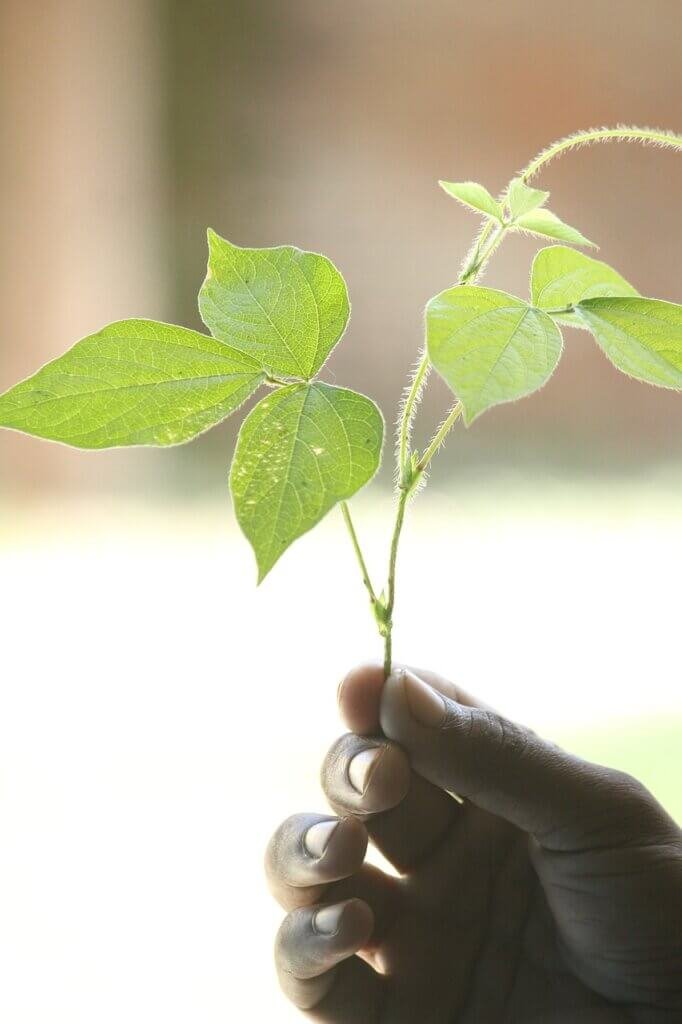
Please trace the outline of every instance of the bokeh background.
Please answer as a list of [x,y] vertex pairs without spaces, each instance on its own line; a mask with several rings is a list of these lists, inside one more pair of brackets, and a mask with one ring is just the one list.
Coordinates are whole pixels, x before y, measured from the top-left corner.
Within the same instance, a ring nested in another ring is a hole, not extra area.
[[[324,371],[326,379],[357,387],[378,399],[390,424],[420,341],[427,298],[452,282],[477,221],[437,189],[437,178],[480,180],[495,192],[546,143],[577,128],[627,122],[681,129],[680,5],[674,0],[503,2],[405,2],[142,0],[1,0],[0,308],[0,391],[106,322],[139,314],[200,327],[195,296],[204,274],[206,226],[243,245],[295,244],[330,255],[347,278],[354,308],[351,329]],[[324,808],[316,783],[319,760],[336,731],[334,688],[348,664],[380,654],[338,512],[294,547],[257,592],[251,554],[235,527],[225,479],[239,416],[187,447],[87,454],[0,432],[0,1016],[15,1023],[299,1019],[279,998],[270,967],[270,945],[279,916],[261,882],[262,847],[279,818],[297,810]],[[682,672],[679,651],[682,479],[682,403],[679,396],[627,381],[608,364],[585,333],[567,330],[565,358],[545,391],[454,433],[410,519],[402,556],[396,644],[398,658],[439,668],[501,708],[588,756],[637,772],[676,815],[682,816]],[[602,256],[646,294],[679,301],[682,161],[677,154],[612,145],[580,151],[550,166],[542,178],[557,212],[600,244]],[[392,478],[389,468],[354,505],[373,567],[382,571]],[[512,237],[496,257],[486,282],[523,295],[536,242]],[[424,440],[447,407],[446,389],[432,381],[417,432]]]

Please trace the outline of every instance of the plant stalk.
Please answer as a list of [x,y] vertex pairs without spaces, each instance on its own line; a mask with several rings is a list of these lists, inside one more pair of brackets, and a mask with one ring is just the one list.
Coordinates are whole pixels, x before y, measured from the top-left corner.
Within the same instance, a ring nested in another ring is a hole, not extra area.
[[395,522],[390,549],[388,577],[386,593],[386,605],[384,647],[384,677],[388,678],[390,674],[392,665],[392,618],[395,601],[396,573],[397,557],[401,532],[404,524],[405,512],[411,490],[406,487],[400,487]]
[[[403,407],[398,433],[397,464],[398,498],[390,548],[386,597],[377,598],[370,581],[346,502],[342,502],[342,509],[381,633],[384,639],[384,674],[387,678],[392,668],[392,620],[395,603],[397,557],[408,501],[416,489],[419,480],[463,411],[461,401],[455,404],[416,463],[410,450],[410,438],[412,423],[430,367],[428,355],[425,349],[418,364]],[[682,150],[682,136],[653,129],[621,126],[616,128],[590,129],[559,140],[537,155],[520,174],[521,180],[528,183],[549,161],[565,152],[591,143],[609,141],[632,141]],[[512,224],[491,219],[484,224],[465,259],[457,284],[461,286],[475,283]],[[555,315],[571,312],[573,307],[548,311]]]

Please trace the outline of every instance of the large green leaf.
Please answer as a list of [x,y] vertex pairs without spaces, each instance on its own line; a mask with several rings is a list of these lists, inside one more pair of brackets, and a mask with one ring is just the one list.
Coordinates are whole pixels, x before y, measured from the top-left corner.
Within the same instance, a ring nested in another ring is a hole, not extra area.
[[255,391],[265,377],[253,360],[218,341],[188,329],[147,320],[136,319],[116,322],[77,343],[72,349],[0,397],[0,425],[81,448],[104,448],[128,445],[172,445],[186,441],[224,419]]
[[665,301],[635,297],[618,298],[593,298],[582,301],[576,307],[576,311],[583,319],[604,352],[617,368],[636,379],[667,388],[682,389],[682,306]]
[[562,344],[559,330],[547,314],[504,292],[472,286],[460,286],[446,290],[429,301],[426,314],[427,345],[430,360],[462,403],[467,425],[491,406],[526,396],[544,385],[554,370],[560,357]]
[[337,269],[326,257],[290,246],[256,249],[240,248],[208,230],[209,256],[207,276],[199,293],[199,309],[204,322],[214,336],[252,357],[266,372],[307,380],[316,374],[343,333],[349,316],[349,302],[345,282]]
[[291,543],[314,526],[338,502],[351,496],[372,478],[379,466],[383,434],[383,421],[380,411],[370,399],[353,391],[315,382],[310,384],[294,384],[275,391],[257,404],[242,425],[230,474],[230,482],[237,518],[256,555],[260,583]]
[[535,189],[529,186],[520,178],[514,178],[510,184],[507,196],[507,200],[512,218],[516,218],[523,215],[544,205],[550,194],[546,191]]
[[438,181],[441,188],[448,194],[469,208],[498,220],[502,220],[502,209],[500,205],[485,187],[475,182],[462,182],[458,183],[443,181]]
[[567,242],[571,244],[589,246],[596,248],[596,246],[576,229],[564,223],[558,216],[545,208],[532,210],[518,217],[514,222],[515,226],[524,231],[537,235]]
[[[539,251],[534,260],[531,273],[531,294],[533,305],[545,310],[564,309],[588,298],[614,296],[637,296],[638,292],[616,271],[605,263],[565,246],[549,246]],[[586,323],[575,312],[567,312],[555,317],[556,321],[585,329]]]

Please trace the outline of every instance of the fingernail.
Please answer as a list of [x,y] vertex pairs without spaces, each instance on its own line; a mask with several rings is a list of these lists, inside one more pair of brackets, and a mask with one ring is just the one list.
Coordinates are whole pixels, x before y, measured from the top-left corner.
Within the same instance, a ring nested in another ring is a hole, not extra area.
[[413,718],[422,725],[431,728],[441,727],[446,714],[446,707],[442,696],[430,686],[408,671],[403,671],[402,682],[408,708]]
[[312,922],[314,931],[326,935],[332,935],[338,932],[346,903],[340,903],[321,908],[315,914]]
[[325,851],[335,830],[339,824],[339,820],[334,819],[319,822],[310,827],[306,832],[304,836],[304,846],[308,854],[316,858],[321,858]]
[[383,753],[384,748],[379,747],[365,749],[354,756],[350,762],[348,769],[348,776],[353,787],[358,793],[362,794],[366,791],[372,773]]

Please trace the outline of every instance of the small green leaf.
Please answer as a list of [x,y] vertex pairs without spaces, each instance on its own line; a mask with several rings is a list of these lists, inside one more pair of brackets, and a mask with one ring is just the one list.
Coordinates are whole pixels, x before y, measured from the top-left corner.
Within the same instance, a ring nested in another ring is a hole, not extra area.
[[595,244],[590,241],[576,229],[564,223],[551,211],[544,209],[536,209],[517,218],[514,224],[519,229],[537,235],[551,238],[577,245],[584,245],[596,248]]
[[665,301],[635,297],[591,298],[579,303],[575,308],[611,362],[624,373],[644,382],[678,390],[682,390],[682,306]]
[[251,357],[266,372],[307,380],[317,373],[344,332],[349,316],[349,301],[344,279],[336,268],[326,257],[290,246],[256,249],[239,248],[208,230],[209,256],[207,276],[199,293],[199,309],[204,322],[214,336]]
[[428,302],[426,315],[428,352],[432,363],[462,403],[466,425],[492,406],[526,396],[544,385],[556,367],[561,353],[562,342],[559,330],[547,314],[504,292],[471,286],[459,286],[440,293]]
[[528,187],[521,178],[514,178],[510,184],[508,192],[507,199],[513,220],[544,205],[549,197],[549,192]]
[[315,382],[311,384],[295,384],[277,390],[257,404],[242,425],[230,474],[230,482],[237,518],[256,555],[260,583],[291,543],[318,523],[336,503],[350,497],[373,477],[379,466],[383,436],[383,421],[380,411],[370,399],[353,391]]
[[448,194],[469,208],[498,220],[502,220],[502,209],[500,205],[484,186],[474,182],[467,182],[455,183],[443,181],[439,181],[439,185]]
[[[620,296],[637,296],[638,292],[616,271],[608,265],[573,249],[562,246],[550,246],[540,250],[534,259],[531,274],[531,292],[533,305],[545,310],[560,309],[575,305],[583,299],[597,297]],[[559,322],[585,329],[586,324],[578,314],[567,312],[553,318]]]
[[138,319],[116,322],[77,343],[68,352],[0,396],[0,425],[81,448],[102,448],[131,445],[172,445],[185,442],[224,419],[258,388],[265,376],[250,358],[209,337],[185,328]]

